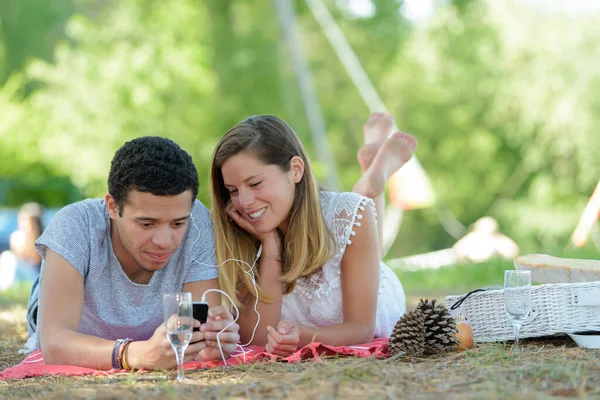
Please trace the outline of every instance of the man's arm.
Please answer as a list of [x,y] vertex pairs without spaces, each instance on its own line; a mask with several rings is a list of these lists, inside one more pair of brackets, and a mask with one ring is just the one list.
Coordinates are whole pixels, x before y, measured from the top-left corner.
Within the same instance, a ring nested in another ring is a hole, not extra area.
[[77,331],[81,319],[84,297],[84,286],[83,279],[77,270],[62,257],[50,249],[47,249],[45,266],[40,291],[40,321],[39,326],[40,344],[45,363],[50,364],[78,365],[98,369],[112,369],[111,354],[115,342],[91,336],[80,334]]
[[[41,348],[45,363],[52,364],[74,365],[97,369],[112,369],[112,353],[115,341],[82,334],[77,331],[81,318],[84,299],[84,287],[83,278],[75,268],[60,255],[48,248],[46,252],[46,259],[40,293],[40,318],[39,331]],[[176,365],[174,353],[167,339],[164,325],[160,325],[149,340],[132,342],[126,349],[126,357],[128,365],[134,368],[159,369],[171,368]],[[200,340],[203,334],[195,331],[196,341],[186,349],[184,361],[192,360],[198,352],[205,348],[206,344]]]

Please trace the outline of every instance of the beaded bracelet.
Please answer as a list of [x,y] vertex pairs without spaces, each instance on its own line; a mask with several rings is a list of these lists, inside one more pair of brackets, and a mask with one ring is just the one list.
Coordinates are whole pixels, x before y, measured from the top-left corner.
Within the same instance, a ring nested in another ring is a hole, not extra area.
[[117,358],[120,345],[120,340],[117,340],[114,345],[113,347],[111,359],[113,369],[118,369]]

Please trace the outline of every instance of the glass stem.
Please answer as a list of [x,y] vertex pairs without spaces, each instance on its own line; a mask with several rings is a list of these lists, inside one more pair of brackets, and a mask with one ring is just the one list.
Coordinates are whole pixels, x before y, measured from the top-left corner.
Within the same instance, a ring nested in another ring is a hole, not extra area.
[[175,350],[177,366],[177,376],[176,380],[181,381],[185,379],[184,374],[183,362],[184,358],[184,354],[185,348],[188,346],[177,346]]
[[515,350],[518,350],[519,348],[519,336],[521,324],[517,323],[514,323],[513,326],[514,330],[515,340],[514,344]]

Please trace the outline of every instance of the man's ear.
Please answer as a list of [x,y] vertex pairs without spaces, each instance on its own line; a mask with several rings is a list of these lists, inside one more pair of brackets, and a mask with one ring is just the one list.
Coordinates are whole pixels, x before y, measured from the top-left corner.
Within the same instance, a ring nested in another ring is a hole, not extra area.
[[111,219],[116,220],[119,215],[118,205],[117,204],[112,196],[108,193],[105,196],[105,201],[108,212]]
[[302,179],[304,172],[305,166],[304,162],[302,158],[298,156],[295,156],[291,158],[290,163],[292,175],[292,177],[295,183],[299,183]]

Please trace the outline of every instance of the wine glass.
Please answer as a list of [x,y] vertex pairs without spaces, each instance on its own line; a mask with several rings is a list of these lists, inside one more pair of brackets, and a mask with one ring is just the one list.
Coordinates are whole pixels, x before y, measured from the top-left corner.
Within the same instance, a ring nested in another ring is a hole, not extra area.
[[523,323],[529,315],[532,308],[531,297],[532,293],[531,282],[531,272],[522,270],[506,270],[504,280],[504,298],[505,308],[509,319],[513,327],[515,337],[514,350],[519,350],[519,335],[520,329]]
[[171,345],[176,355],[177,369],[177,376],[175,380],[179,382],[184,382],[189,380],[185,378],[183,367],[184,353],[192,337],[193,320],[192,313],[192,300],[191,293],[186,292],[181,293],[165,294],[163,298],[164,312],[164,318],[168,341]]

